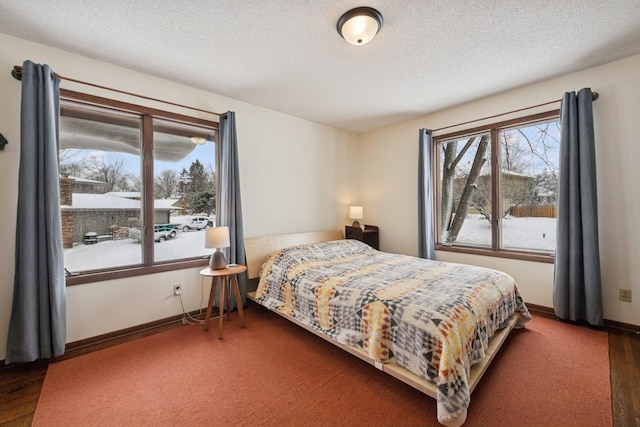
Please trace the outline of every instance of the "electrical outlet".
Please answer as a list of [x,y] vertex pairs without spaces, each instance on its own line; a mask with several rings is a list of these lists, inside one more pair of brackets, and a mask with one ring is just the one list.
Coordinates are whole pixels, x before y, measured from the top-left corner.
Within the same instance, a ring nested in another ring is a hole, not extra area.
[[632,302],[632,291],[629,289],[624,289],[620,288],[619,291],[619,300],[625,302]]
[[182,286],[181,284],[178,284],[174,285],[174,295],[177,296],[181,295],[182,293]]

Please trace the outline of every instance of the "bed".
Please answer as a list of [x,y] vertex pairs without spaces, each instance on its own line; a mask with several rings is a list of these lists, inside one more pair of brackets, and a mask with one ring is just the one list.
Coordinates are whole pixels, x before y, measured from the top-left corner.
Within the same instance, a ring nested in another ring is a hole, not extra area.
[[256,291],[249,294],[249,298],[436,399],[438,421],[447,426],[460,425],[465,421],[471,393],[511,330],[523,326],[530,316],[512,276],[499,271],[466,265],[433,261],[402,255],[380,252],[359,241],[343,239],[341,230],[255,238],[245,240],[249,279],[259,278]]

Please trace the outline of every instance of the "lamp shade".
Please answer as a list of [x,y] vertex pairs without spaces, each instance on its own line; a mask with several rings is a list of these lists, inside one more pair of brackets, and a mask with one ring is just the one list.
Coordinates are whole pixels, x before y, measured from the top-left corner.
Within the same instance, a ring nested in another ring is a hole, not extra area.
[[362,219],[363,217],[363,207],[361,206],[351,206],[349,209],[349,218],[352,219]]
[[381,28],[383,23],[383,16],[376,10],[369,7],[358,7],[347,12],[340,17],[337,24],[337,31],[347,42],[353,45],[362,45],[371,41]]
[[205,248],[215,248],[217,249],[231,246],[230,243],[229,231],[228,227],[224,226],[218,227],[206,228],[205,235]]

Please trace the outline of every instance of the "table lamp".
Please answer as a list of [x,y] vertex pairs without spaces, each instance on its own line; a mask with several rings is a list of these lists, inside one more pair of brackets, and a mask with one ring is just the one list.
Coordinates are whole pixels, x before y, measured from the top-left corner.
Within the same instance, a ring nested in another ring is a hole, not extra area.
[[349,211],[349,218],[354,220],[352,227],[358,227],[362,228],[358,220],[363,218],[363,207],[361,206],[350,206]]
[[206,228],[205,235],[205,248],[216,248],[210,259],[209,268],[217,270],[227,268],[227,263],[223,254],[219,249],[230,246],[229,228],[225,226],[223,227],[214,227]]

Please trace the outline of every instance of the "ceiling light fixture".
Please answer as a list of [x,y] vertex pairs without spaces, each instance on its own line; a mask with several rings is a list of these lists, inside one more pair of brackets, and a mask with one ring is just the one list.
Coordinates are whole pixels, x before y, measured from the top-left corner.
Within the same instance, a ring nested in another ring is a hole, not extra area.
[[377,10],[369,7],[359,7],[350,10],[343,14],[339,19],[337,23],[337,32],[349,43],[355,45],[363,45],[371,41],[381,28],[383,23],[383,17]]
[[203,137],[199,137],[194,136],[190,137],[190,139],[193,144],[200,145],[205,144],[207,141],[207,139]]

